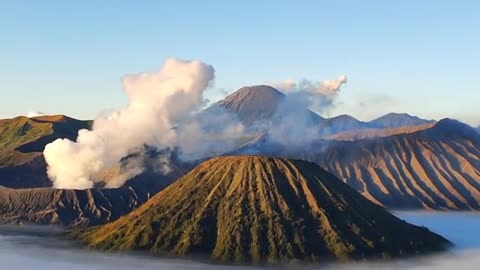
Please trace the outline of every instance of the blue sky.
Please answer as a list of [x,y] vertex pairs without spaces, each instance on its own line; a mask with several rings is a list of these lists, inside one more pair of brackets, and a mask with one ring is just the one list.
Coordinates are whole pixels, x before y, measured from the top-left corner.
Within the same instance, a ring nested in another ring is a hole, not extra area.
[[[119,80],[125,74],[158,70],[166,57],[192,58],[199,59],[214,66],[216,70],[216,87],[230,91],[246,85],[305,78],[316,80],[334,79],[345,73],[350,79],[340,94],[337,106],[330,115],[349,113],[364,120],[392,111],[406,112],[427,118],[453,117],[472,124],[480,124],[480,63],[480,1],[200,1],[20,1],[0,1],[0,90],[1,96],[0,117],[9,117],[35,111],[66,114],[81,118],[92,118],[104,109],[119,107],[127,103]],[[210,99],[217,99],[218,95],[211,94]]]

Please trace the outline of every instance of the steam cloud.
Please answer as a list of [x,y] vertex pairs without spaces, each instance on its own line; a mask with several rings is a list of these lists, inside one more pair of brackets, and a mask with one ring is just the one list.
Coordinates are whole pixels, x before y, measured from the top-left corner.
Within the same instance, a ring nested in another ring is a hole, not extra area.
[[34,111],[30,112],[25,116],[29,118],[36,117],[44,115],[46,115],[42,112],[41,112]]
[[[199,61],[186,61],[172,58],[167,60],[159,72],[130,75],[123,78],[123,87],[129,99],[128,105],[122,109],[97,117],[91,130],[80,130],[76,141],[65,139],[59,139],[45,146],[44,154],[48,167],[48,174],[56,188],[81,189],[103,186],[112,188],[121,186],[129,179],[139,174],[145,169],[146,163],[152,164],[165,175],[170,171],[169,157],[160,156],[154,161],[140,153],[146,146],[158,149],[175,149],[176,155],[182,160],[196,160],[233,151],[239,142],[250,139],[258,133],[258,129],[244,127],[235,116],[226,112],[221,106],[208,110],[202,110],[208,102],[203,93],[213,83],[215,71],[213,67]],[[264,131],[268,132],[270,141],[291,147],[302,146],[318,137],[319,128],[312,121],[312,112],[305,108],[311,108],[320,112],[331,107],[340,88],[347,80],[346,76],[342,76],[338,79],[316,83],[305,79],[297,83],[291,81],[278,88],[288,93],[284,101],[278,105],[275,117],[278,121],[266,125]],[[121,162],[123,169],[112,178],[103,177],[105,171]],[[126,156],[137,157],[125,161]]]
[[273,86],[278,89],[283,91],[288,95],[290,100],[295,99],[298,106],[303,106],[308,107],[320,113],[324,113],[330,109],[342,87],[347,81],[347,75],[341,75],[337,80],[327,80],[320,82],[315,82],[307,79],[303,79],[298,82],[291,80],[287,80],[283,82],[274,83]]
[[[180,147],[183,159],[200,158],[218,151],[227,149],[230,140],[243,129],[242,125],[234,121],[215,131],[215,138],[210,137],[208,128],[213,117],[206,115],[201,119],[197,119],[193,116],[205,106],[204,92],[214,80],[214,67],[198,61],[187,61],[175,59],[168,59],[161,70],[156,73],[145,73],[126,76],[123,80],[123,85],[129,99],[128,106],[111,114],[98,117],[94,122],[92,130],[80,130],[76,142],[65,139],[59,139],[47,145],[44,151],[44,155],[48,165],[48,174],[56,188],[86,189],[95,186],[94,175],[118,163],[122,158],[146,145],[162,148],[169,147]],[[124,181],[117,180],[106,184],[107,187],[117,187],[122,185]],[[130,170],[137,173],[142,170],[136,166],[136,170]]]
[[307,109],[308,108],[322,115],[328,112],[335,104],[338,93],[343,85],[347,82],[347,75],[342,75],[336,80],[328,80],[321,82],[315,82],[305,79],[296,82],[291,80],[273,84],[276,88],[285,92],[287,96],[278,106],[275,118],[282,119],[280,123],[271,126],[269,130],[269,140],[277,144],[289,146],[290,149],[295,148],[304,147],[319,138],[321,130],[313,117],[312,112]]

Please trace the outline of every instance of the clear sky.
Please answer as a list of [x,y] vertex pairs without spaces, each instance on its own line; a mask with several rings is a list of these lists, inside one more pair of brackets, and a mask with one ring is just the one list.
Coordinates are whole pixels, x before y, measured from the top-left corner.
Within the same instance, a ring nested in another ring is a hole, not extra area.
[[427,118],[453,117],[472,124],[480,124],[480,1],[216,1],[47,1],[6,1],[0,1],[0,117],[9,117],[35,111],[50,113],[61,113],[81,118],[92,118],[103,109],[122,106],[127,101],[119,81],[124,74],[158,70],[166,57],[192,58],[199,59],[214,66],[217,72],[216,87],[232,91],[242,86],[286,80],[306,78],[314,80],[334,79],[345,73],[350,80],[342,91],[332,115],[348,113],[363,119],[368,119],[390,111],[405,112]]

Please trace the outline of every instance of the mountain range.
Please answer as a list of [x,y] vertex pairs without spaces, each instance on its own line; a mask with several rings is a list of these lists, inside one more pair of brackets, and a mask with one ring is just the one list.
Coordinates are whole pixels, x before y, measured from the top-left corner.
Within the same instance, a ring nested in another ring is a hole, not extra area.
[[[306,116],[310,126],[321,130],[319,137],[300,148],[293,149],[269,142],[268,126],[259,125],[258,135],[241,144],[236,150],[225,154],[257,154],[308,160],[320,165],[375,203],[392,209],[448,209],[465,210],[480,209],[480,135],[467,125],[448,119],[437,122],[404,114],[392,113],[368,122],[358,120],[348,115],[325,118],[306,108],[295,108]],[[0,216],[9,222],[24,222],[51,223],[67,225],[84,224],[100,224],[118,218],[121,214],[105,218],[111,210],[104,205],[116,201],[113,196],[122,196],[121,202],[132,201],[131,205],[115,213],[127,213],[189,171],[199,161],[188,164],[178,161],[170,175],[164,176],[153,170],[148,169],[126,182],[129,190],[109,191],[107,197],[102,190],[94,189],[87,191],[51,191],[44,189],[53,186],[46,173],[46,164],[41,152],[46,144],[58,138],[75,139],[78,130],[91,127],[93,121],[81,121],[65,116],[58,115],[29,118],[23,117],[0,120],[0,183],[4,197],[21,199],[0,202],[6,205],[11,201],[13,207],[1,207]],[[205,110],[219,108],[236,116],[248,127],[255,127],[258,121],[280,123],[283,115],[276,112],[288,96],[269,86],[252,86],[242,88]],[[119,165],[105,170],[96,176],[100,180],[97,188],[102,188],[101,180],[117,177],[122,173],[122,161]],[[32,202],[37,200],[37,204],[21,205],[22,200]],[[107,210],[98,212],[92,204]],[[99,212],[99,216],[84,213]],[[75,200],[77,205],[64,201]],[[65,208],[64,205],[76,205],[72,208]],[[55,214],[44,216],[46,212]],[[82,199],[89,196],[88,202]],[[48,197],[52,200],[41,199]]]
[[[315,162],[333,173],[374,202],[390,208],[415,209],[423,208],[434,209],[480,209],[480,136],[469,126],[454,120],[444,119],[438,122],[423,119],[405,114],[391,113],[369,122],[363,122],[347,115],[330,118],[319,117],[318,130],[327,129],[316,140],[306,143],[303,148],[298,149],[272,143],[267,129],[262,138],[254,141],[233,152],[236,154],[251,153],[303,159]],[[226,107],[246,108],[251,105],[242,104],[250,99],[235,99],[231,97],[245,97],[241,89],[218,104],[227,104]],[[244,111],[240,110],[234,112],[243,115]],[[250,87],[246,93],[254,91]],[[262,94],[268,88],[262,88]]]
[[114,222],[98,227],[74,231],[72,236],[88,247],[111,251],[147,250],[151,254],[169,254],[184,256],[204,256],[215,261],[242,263],[273,263],[286,262],[296,259],[316,262],[331,259],[360,259],[376,257],[389,258],[442,250],[449,245],[448,241],[424,228],[409,224],[395,217],[379,206],[370,202],[334,176],[313,163],[304,161],[254,156],[215,157],[203,163],[159,193],[138,209]]
[[[54,189],[47,175],[47,166],[42,154],[45,145],[59,138],[75,139],[80,129],[90,129],[93,122],[77,120],[63,115],[17,118],[0,120],[0,224],[56,224],[74,228],[69,235],[89,247],[114,251],[147,250],[153,254],[168,254],[207,258],[218,262],[255,263],[276,263],[299,259],[314,262],[335,259],[391,258],[443,250],[450,245],[449,241],[425,228],[409,224],[388,213],[384,208],[403,209],[480,210],[480,131],[453,119],[426,120],[403,113],[391,113],[370,121],[361,121],[347,114],[329,118],[321,116],[310,109],[291,102],[289,96],[267,85],[244,87],[201,112],[198,120],[209,120],[210,115],[228,114],[228,121],[241,121],[249,133],[239,141],[237,147],[216,157],[186,162],[179,159],[177,148],[157,149],[147,145],[121,159],[117,165],[105,169],[94,176],[95,188],[84,190]],[[143,172],[131,177],[120,188],[107,188],[110,180],[125,176],[132,161],[143,163]],[[275,128],[293,120],[294,125],[287,126],[288,136],[295,135],[298,146],[271,139],[275,136],[283,136]],[[171,170],[166,175],[155,167],[160,156],[169,160]],[[306,138],[304,133],[316,134]]]
[[461,210],[480,209],[480,136],[468,126],[457,121],[448,119],[443,119],[430,128],[409,133],[394,135],[373,140],[367,139],[352,141],[340,141],[329,143],[326,149],[317,153],[313,151],[306,154],[305,159],[314,161],[336,175],[373,201],[390,208],[399,208],[416,209],[420,208],[435,209],[457,209]]
[[323,117],[305,107],[293,107],[288,100],[288,96],[280,91],[270,86],[264,85],[257,86],[249,86],[241,88],[236,91],[207,109],[207,111],[217,107],[223,108],[228,112],[237,116],[239,120],[248,126],[267,121],[282,121],[285,114],[284,110],[289,111],[289,110],[298,111],[297,114],[302,114],[307,115],[307,124],[317,126],[321,134],[326,135],[339,133],[353,130],[398,128],[403,127],[436,123],[432,120],[426,120],[404,113],[390,113],[368,122],[360,121],[349,115],[341,115],[330,118]]

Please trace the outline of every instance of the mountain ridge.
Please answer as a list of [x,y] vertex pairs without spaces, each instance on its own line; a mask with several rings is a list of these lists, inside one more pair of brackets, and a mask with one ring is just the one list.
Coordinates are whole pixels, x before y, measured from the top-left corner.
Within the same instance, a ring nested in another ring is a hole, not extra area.
[[375,119],[368,122],[372,127],[381,128],[395,128],[407,126],[411,126],[427,124],[432,124],[437,121],[431,120],[427,120],[405,113],[389,113],[379,117]]
[[[271,120],[276,116],[281,116],[283,112],[277,112],[282,102],[285,101],[288,95],[268,85],[254,85],[240,88],[223,99],[212,105],[210,110],[219,107],[223,108],[228,112],[237,115],[239,119],[248,126],[260,121]],[[309,116],[309,123],[319,125],[319,128],[324,130],[322,135],[329,135],[347,131],[365,129],[375,129],[396,128],[428,124],[432,124],[436,121],[422,119],[416,116],[412,116],[406,113],[389,113],[370,121],[361,121],[349,115],[342,115],[326,118],[312,111],[308,108],[304,108]]]
[[430,128],[407,134],[399,134],[373,140],[358,140],[354,142],[341,142],[332,144],[321,154],[313,154],[306,159],[315,161],[355,188],[368,198],[387,207],[394,208],[420,208],[470,210],[480,208],[480,137],[470,126],[448,118],[440,121]]

